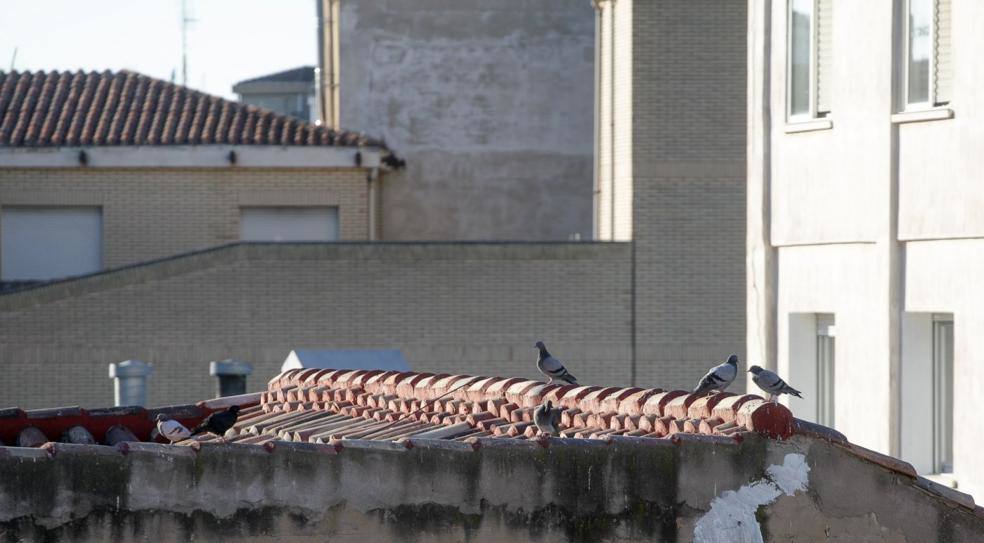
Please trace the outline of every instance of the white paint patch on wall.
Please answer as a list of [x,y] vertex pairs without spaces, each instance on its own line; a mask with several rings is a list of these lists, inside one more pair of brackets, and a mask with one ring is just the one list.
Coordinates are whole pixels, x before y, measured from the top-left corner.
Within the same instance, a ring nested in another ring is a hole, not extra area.
[[791,453],[786,455],[782,465],[773,465],[766,469],[767,478],[754,481],[734,491],[728,490],[712,501],[710,510],[696,523],[693,540],[697,543],[763,543],[760,526],[755,516],[756,510],[761,506],[770,504],[783,494],[792,495],[807,488],[809,468],[803,454]]

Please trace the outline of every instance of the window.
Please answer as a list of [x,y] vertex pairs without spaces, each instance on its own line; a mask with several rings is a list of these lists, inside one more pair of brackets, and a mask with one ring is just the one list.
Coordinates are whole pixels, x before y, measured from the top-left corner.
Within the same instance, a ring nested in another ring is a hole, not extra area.
[[802,419],[831,427],[835,427],[835,379],[836,375],[835,360],[835,319],[833,314],[797,313],[789,313],[788,339],[789,353],[787,381],[794,384],[803,394],[803,398],[783,397],[793,411]]
[[950,99],[952,65],[950,59],[950,0],[905,0],[903,68],[903,109],[910,110],[925,109],[949,103]]
[[933,315],[933,350],[932,389],[933,399],[932,403],[933,421],[933,464],[935,473],[953,473],[953,376],[954,346],[953,321],[951,315]]
[[954,343],[954,319],[952,314],[904,313],[902,322],[903,326],[901,368],[901,457],[909,462],[922,474],[946,474],[951,478],[939,481],[951,485],[954,467],[953,444],[953,413]]
[[102,262],[102,216],[100,207],[78,207],[4,206],[0,211],[0,281],[29,281],[57,279],[100,271]]
[[821,314],[816,316],[817,326],[816,340],[817,344],[816,350],[817,390],[816,398],[817,406],[817,423],[834,428],[835,420],[834,416],[835,410],[835,328],[833,315],[827,314]]
[[790,121],[803,121],[825,117],[829,114],[831,97],[832,35],[833,16],[832,7],[833,0],[788,0],[788,23],[787,104],[787,116]]
[[255,241],[333,241],[339,239],[338,207],[242,207],[240,219],[240,236],[242,240]]

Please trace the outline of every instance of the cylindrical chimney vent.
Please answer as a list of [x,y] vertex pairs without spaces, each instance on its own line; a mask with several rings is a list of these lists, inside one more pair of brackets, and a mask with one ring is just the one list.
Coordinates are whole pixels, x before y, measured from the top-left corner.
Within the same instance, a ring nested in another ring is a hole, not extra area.
[[151,364],[138,360],[127,360],[122,362],[109,365],[109,377],[114,380],[115,406],[142,406],[146,404],[147,378],[152,374],[153,368]]
[[221,397],[238,395],[246,393],[246,382],[247,376],[251,374],[253,369],[250,363],[239,360],[231,359],[220,361],[214,361],[210,362],[210,375],[218,377],[217,395]]

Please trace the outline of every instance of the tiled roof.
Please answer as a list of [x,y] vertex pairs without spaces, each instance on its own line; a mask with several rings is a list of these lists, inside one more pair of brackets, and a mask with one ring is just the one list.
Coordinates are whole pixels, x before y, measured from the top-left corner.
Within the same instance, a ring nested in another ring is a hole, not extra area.
[[[192,405],[159,408],[125,407],[86,410],[76,407],[26,411],[15,408],[0,409],[0,456],[26,456],[30,451],[14,447],[39,447],[54,457],[64,451],[103,453],[113,447],[123,455],[135,450],[163,452],[162,445],[135,443],[142,441],[163,441],[154,428],[156,415],[163,412],[191,429],[213,412],[238,404],[241,408],[238,423],[224,435],[226,446],[278,450],[312,450],[337,453],[347,449],[459,449],[477,451],[487,447],[513,447],[520,445],[549,447],[552,439],[541,435],[531,420],[533,409],[547,398],[563,408],[560,444],[571,446],[664,440],[674,443],[705,442],[709,445],[736,445],[752,435],[770,439],[803,438],[824,440],[866,461],[916,481],[920,489],[984,515],[970,496],[918,476],[911,464],[853,444],[835,430],[794,418],[787,408],[753,395],[721,393],[700,397],[684,391],[615,387],[552,385],[526,379],[388,371],[295,369],[274,377],[264,392],[211,400]],[[198,451],[219,441],[218,436],[203,434],[177,444]]]
[[290,370],[273,379],[261,398],[261,408],[242,419],[229,437],[234,441],[264,443],[275,439],[319,443],[350,439],[395,441],[410,438],[436,438],[462,441],[470,438],[537,439],[541,434],[532,421],[533,409],[547,399],[563,409],[561,437],[603,439],[612,436],[667,438],[680,434],[693,434],[740,440],[743,433],[754,432],[775,438],[786,438],[793,433],[793,416],[786,407],[765,401],[758,396],[723,393],[700,397],[684,391],[594,386],[547,385],[543,382],[514,378],[399,372],[306,369]]
[[0,146],[25,147],[150,145],[194,145],[203,144],[318,146],[385,146],[381,141],[370,139],[358,133],[333,130],[252,106],[234,102],[126,70],[118,72],[0,72]]

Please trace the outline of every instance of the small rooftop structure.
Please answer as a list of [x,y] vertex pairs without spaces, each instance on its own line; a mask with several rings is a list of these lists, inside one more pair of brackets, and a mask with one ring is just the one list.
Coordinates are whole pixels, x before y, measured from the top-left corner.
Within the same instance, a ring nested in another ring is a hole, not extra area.
[[399,350],[371,350],[341,349],[339,350],[292,350],[280,368],[282,372],[295,369],[336,369],[359,370],[376,370],[405,372],[410,370],[409,364]]

